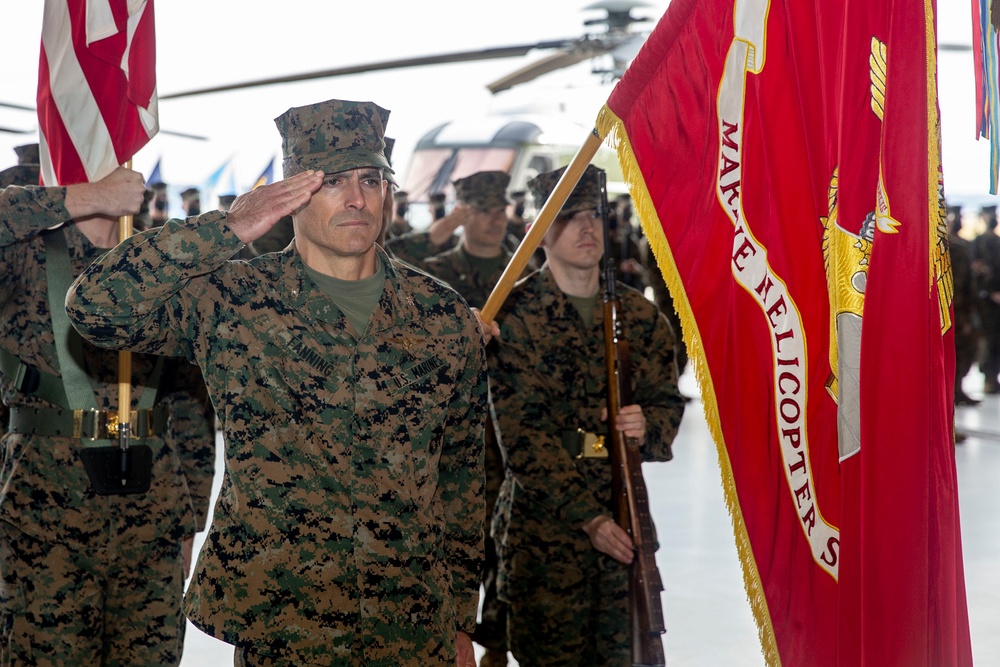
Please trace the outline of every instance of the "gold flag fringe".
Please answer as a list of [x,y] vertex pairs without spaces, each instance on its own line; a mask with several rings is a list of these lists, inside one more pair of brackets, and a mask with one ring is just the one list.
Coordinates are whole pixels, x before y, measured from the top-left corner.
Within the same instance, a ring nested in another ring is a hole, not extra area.
[[938,111],[937,70],[937,39],[934,17],[934,8],[931,0],[924,0],[925,10],[925,37],[928,158],[927,170],[928,186],[928,238],[929,286],[938,288],[939,315],[942,337],[953,324],[950,307],[954,299],[954,285],[950,257],[942,262],[941,254],[947,255],[947,230],[945,226],[945,211],[942,206],[943,193],[941,189],[941,129]]
[[732,468],[721,427],[717,399],[701,336],[657,211],[646,188],[641,171],[637,163],[622,122],[606,104],[599,113],[595,126],[600,137],[617,151],[624,178],[632,197],[634,209],[639,217],[645,234],[668,287],[681,320],[683,337],[694,374],[700,389],[703,408],[710,432],[716,445],[725,500],[732,522],[737,551],[741,562],[744,584],[751,610],[755,618],[764,659],[769,667],[780,667],[781,664],[767,603],[738,500]]

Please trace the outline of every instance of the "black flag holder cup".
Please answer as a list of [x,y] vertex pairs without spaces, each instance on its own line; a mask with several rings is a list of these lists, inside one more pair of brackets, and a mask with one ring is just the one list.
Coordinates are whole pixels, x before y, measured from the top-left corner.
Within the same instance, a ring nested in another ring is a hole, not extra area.
[[[131,353],[121,350],[118,354],[118,411],[117,422],[108,425],[109,434],[117,433],[118,444],[96,447],[84,447],[81,453],[84,466],[95,492],[101,495],[124,495],[145,493],[151,485],[152,449],[147,445],[131,444]],[[119,243],[132,236],[133,217],[129,215],[119,217]],[[124,166],[131,169],[131,159]],[[156,391],[151,387],[147,387],[145,391]]]
[[100,495],[124,495],[144,493],[149,489],[151,483],[152,451],[148,445],[136,445],[129,442],[130,425],[126,422],[123,427],[119,422],[119,444],[97,447],[89,447],[81,449],[81,458],[94,491]]

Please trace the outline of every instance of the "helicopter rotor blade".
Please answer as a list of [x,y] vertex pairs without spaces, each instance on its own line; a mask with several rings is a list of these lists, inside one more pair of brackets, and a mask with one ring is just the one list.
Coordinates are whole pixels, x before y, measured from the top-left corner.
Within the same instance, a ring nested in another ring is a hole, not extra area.
[[604,37],[587,37],[575,41],[567,48],[558,53],[553,54],[526,66],[487,85],[488,89],[494,94],[529,81],[556,70],[574,65],[587,59],[613,52],[624,44],[640,38],[640,45],[644,38],[637,35],[619,35],[612,38]]
[[488,90],[494,95],[553,71],[574,65],[595,55],[591,53],[567,51],[550,55],[515,71],[487,85]]
[[0,107],[8,108],[18,110],[29,111],[34,112],[36,108],[23,105],[12,103],[0,101]]
[[[648,18],[632,16],[631,9],[649,5],[635,0],[600,0],[588,6],[587,10],[604,10],[605,17],[584,21],[585,26],[603,25],[607,31],[598,35],[586,34],[580,37],[498,47],[421,56],[312,71],[211,86],[159,95],[158,99],[162,101],[215,93],[235,91],[252,88],[373,72],[433,65],[461,63],[523,56],[534,50],[559,50],[560,52],[543,58],[491,83],[486,87],[494,94],[553,71],[576,64],[586,59],[606,54],[635,39],[635,35],[628,33],[629,26],[635,23],[647,22]],[[0,106],[29,111],[34,111],[32,107],[0,102]],[[199,136],[161,130],[166,133],[196,139],[205,139]]]
[[[201,135],[169,130],[161,129],[158,131],[163,134],[200,141],[209,141],[208,137]],[[37,111],[34,107],[8,102],[0,101],[0,107],[32,112]],[[34,133],[37,129],[25,130],[15,130],[10,128],[0,127],[0,131],[9,133],[24,134]]]
[[199,141],[209,141],[209,138],[206,136],[189,133],[167,130],[161,128],[158,133]]
[[439,64],[447,64],[523,56],[535,49],[551,49],[562,48],[572,44],[575,40],[568,39],[527,44],[409,58],[350,66],[235,83],[173,93],[159,96],[160,101],[212,93],[232,91],[263,86],[379,71]]

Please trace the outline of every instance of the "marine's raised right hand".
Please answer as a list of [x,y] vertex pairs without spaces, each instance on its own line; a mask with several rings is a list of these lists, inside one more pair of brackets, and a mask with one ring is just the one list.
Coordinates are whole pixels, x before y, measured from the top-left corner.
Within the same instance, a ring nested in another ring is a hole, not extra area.
[[236,198],[228,212],[227,223],[244,243],[250,243],[260,238],[272,228],[282,217],[293,214],[308,203],[313,195],[322,185],[324,176],[323,171],[305,171],[278,182],[259,187]]

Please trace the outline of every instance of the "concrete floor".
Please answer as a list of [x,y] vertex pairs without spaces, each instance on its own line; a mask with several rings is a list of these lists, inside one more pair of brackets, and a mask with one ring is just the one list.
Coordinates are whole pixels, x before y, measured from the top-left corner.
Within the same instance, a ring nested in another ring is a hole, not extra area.
[[[665,589],[663,604],[668,632],[664,637],[665,654],[671,667],[764,667],[755,625],[744,592],[729,515],[725,508],[715,446],[710,437],[698,398],[689,403],[675,446],[675,458],[671,463],[644,466],[644,474],[661,543],[657,558]],[[955,449],[959,476],[965,566],[974,656],[977,665],[1000,665],[1000,567],[996,567],[1000,546],[1000,496],[996,491],[1000,484],[1000,396],[982,396],[982,376],[974,370],[965,380],[966,393],[985,400],[976,408],[957,408],[956,424],[970,436]],[[182,667],[219,667],[232,664],[233,647],[210,638],[189,624]],[[690,397],[698,394],[693,378],[687,373],[681,380],[681,390]]]

